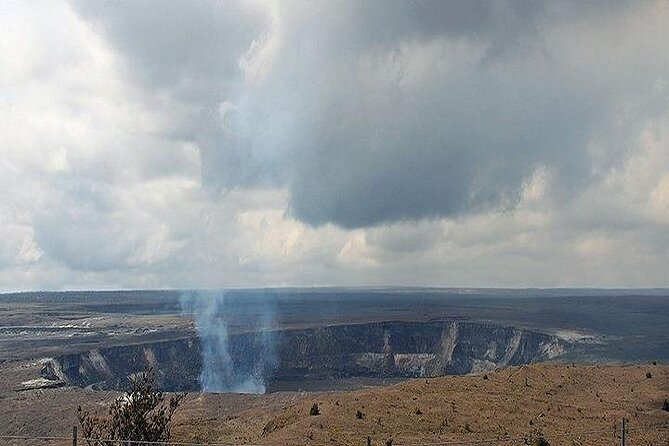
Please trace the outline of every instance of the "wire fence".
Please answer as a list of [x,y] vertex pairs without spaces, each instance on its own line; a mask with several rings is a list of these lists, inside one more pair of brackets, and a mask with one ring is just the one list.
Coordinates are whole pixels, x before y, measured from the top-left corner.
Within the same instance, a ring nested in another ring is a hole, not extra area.
[[[108,439],[88,438],[84,437],[66,436],[32,436],[10,435],[0,435],[0,440],[8,440],[34,442],[51,442],[52,444],[85,445],[90,441],[99,444],[105,444],[111,446],[141,445],[172,446],[241,446],[243,445],[235,443],[204,443],[194,442],[162,441],[132,440]],[[265,446],[267,445],[258,445],[244,444],[243,446]],[[33,443],[24,443],[28,445]]]
[[[608,445],[635,446],[669,446],[669,423],[640,426],[629,426],[628,421],[624,421],[606,429],[582,431],[556,432],[546,432],[547,443],[542,443],[550,446],[564,444],[574,446]],[[76,427],[71,435],[65,436],[16,435],[0,434],[0,444],[15,446],[33,445],[56,446],[86,446],[90,444],[96,446],[250,446],[272,446],[265,444],[218,442],[158,441],[88,438],[77,435]],[[490,445],[532,445],[543,444],[533,441],[537,438],[530,434],[522,436],[511,436],[463,441],[425,442],[394,442],[388,443],[387,440],[373,442],[369,436],[360,440],[359,445],[376,446],[467,446]],[[333,446],[341,443],[331,442]]]
[[[625,434],[622,433],[623,429],[622,423],[618,423],[612,427],[605,429],[582,431],[556,432],[546,432],[546,443],[537,442],[538,437],[531,434],[513,437],[512,436],[466,441],[461,441],[402,443],[394,443],[393,446],[467,446],[490,445],[558,445],[565,444],[573,446],[612,445],[630,446],[634,445],[653,446],[669,446],[669,424],[642,426],[631,428],[627,425],[624,426]],[[644,435],[629,435],[632,433],[640,433]]]

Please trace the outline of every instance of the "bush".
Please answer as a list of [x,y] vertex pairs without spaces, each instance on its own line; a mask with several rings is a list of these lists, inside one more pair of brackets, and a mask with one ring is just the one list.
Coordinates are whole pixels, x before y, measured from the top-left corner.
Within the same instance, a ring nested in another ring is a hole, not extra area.
[[414,414],[417,415],[422,415],[422,412],[420,408],[418,407],[417,406],[414,410]]
[[544,434],[538,434],[540,435],[536,438],[535,439],[533,443],[533,446],[550,446],[550,444],[543,435]]
[[165,393],[154,390],[155,374],[153,368],[149,366],[143,372],[130,377],[130,390],[124,395],[116,399],[112,404],[108,413],[108,417],[101,417],[78,408],[78,419],[84,437],[89,446],[101,446],[133,444],[129,441],[139,441],[166,442],[170,440],[171,433],[170,424],[173,415],[187,394],[182,393],[171,396],[167,402]]
[[525,440],[525,444],[531,446],[550,446],[550,444],[541,431],[535,431],[528,436]]
[[646,373],[646,377],[647,379],[651,379],[652,378],[652,374],[650,371]]
[[669,401],[666,399],[665,398],[663,405],[662,410],[669,412]]
[[320,412],[319,407],[317,403],[314,403],[311,407],[309,414],[311,416],[315,416],[320,415]]
[[357,410],[356,415],[356,419],[361,420],[364,418],[364,413],[359,410]]

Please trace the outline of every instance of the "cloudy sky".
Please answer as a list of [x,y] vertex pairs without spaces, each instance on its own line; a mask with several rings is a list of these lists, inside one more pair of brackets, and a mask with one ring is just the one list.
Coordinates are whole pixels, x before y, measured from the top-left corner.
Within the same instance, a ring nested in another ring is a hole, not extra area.
[[4,0],[0,10],[0,290],[315,285],[578,286],[669,287],[669,1],[629,1],[348,0],[127,1]]

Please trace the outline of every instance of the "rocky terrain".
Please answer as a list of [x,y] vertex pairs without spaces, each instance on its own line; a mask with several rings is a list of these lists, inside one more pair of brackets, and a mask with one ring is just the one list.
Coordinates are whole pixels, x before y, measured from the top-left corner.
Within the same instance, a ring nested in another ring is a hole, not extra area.
[[[612,427],[624,414],[637,429],[629,433],[635,444],[668,446],[666,430],[642,430],[667,420],[661,406],[668,393],[669,297],[665,290],[377,290],[317,289],[313,290],[246,290],[226,293],[224,306],[209,320],[208,333],[198,325],[198,315],[183,306],[181,292],[169,291],[36,293],[0,295],[0,433],[40,435],[70,434],[77,404],[103,410],[125,385],[127,376],[149,364],[156,366],[162,389],[193,391],[178,416],[174,435],[186,441],[217,441],[238,444],[365,444],[368,436],[378,445],[392,437],[395,444],[507,438],[506,444],[515,444],[541,429],[553,445],[617,444]],[[227,355],[233,366],[224,378],[261,373],[269,395],[198,394],[205,365],[222,368],[204,353],[209,352],[217,360]],[[269,330],[258,332],[258,319],[271,313],[272,323]],[[211,350],[210,342],[225,339],[225,351]],[[572,433],[604,429],[596,439]],[[316,402],[322,414],[309,417],[308,410]]]

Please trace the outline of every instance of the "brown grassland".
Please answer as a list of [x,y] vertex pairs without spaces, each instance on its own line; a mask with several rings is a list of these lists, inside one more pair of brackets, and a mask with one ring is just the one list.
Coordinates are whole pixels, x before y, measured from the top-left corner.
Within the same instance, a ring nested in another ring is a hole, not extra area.
[[[295,395],[276,394],[252,398],[243,410],[218,409],[217,401],[224,397],[205,395],[192,398],[180,413],[175,431],[180,439],[221,441],[263,444],[338,445],[365,445],[368,435],[377,446],[392,438],[394,444],[465,442],[506,438],[505,444],[523,444],[526,438],[542,433],[551,445],[619,445],[617,425],[624,416],[630,420],[629,445],[669,445],[669,431],[652,426],[669,426],[669,412],[662,410],[663,400],[669,396],[669,366],[596,366],[532,365],[473,376],[454,376],[410,380],[393,386],[348,392]],[[311,417],[308,412],[315,401],[322,414]],[[590,434],[576,434],[588,431],[602,431]]]
[[[394,445],[501,440],[484,444],[522,444],[541,433],[551,446],[619,445],[620,422],[623,417],[629,418],[628,445],[669,446],[669,412],[662,410],[664,400],[669,397],[669,365],[578,365],[538,364],[500,370],[483,375],[457,376],[409,380],[395,385],[352,391],[307,393],[282,392],[265,395],[191,394],[175,416],[173,438],[177,441],[280,445],[366,445],[368,435],[373,445],[381,445],[391,438]],[[77,405],[104,412],[107,405],[119,393],[90,391],[72,388],[4,392],[0,401],[0,433],[19,433],[23,435],[67,435],[75,423]],[[308,414],[314,402],[318,404],[320,415]],[[34,444],[16,442],[7,444]]]

